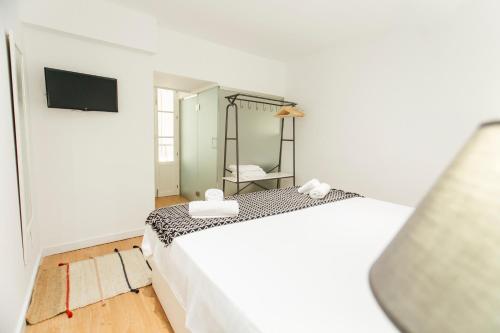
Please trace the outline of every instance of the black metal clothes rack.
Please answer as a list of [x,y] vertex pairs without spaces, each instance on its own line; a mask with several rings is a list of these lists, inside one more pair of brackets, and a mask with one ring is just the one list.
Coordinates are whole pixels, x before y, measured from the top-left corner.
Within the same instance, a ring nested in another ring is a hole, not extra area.
[[[226,108],[225,129],[224,152],[223,188],[225,194],[226,182],[235,183],[237,188],[236,194],[238,194],[243,190],[252,184],[266,190],[269,189],[258,183],[258,181],[271,180],[276,180],[276,188],[280,188],[281,179],[292,178],[295,187],[295,117],[292,117],[292,138],[288,139],[284,138],[284,118],[281,118],[280,131],[280,144],[278,165],[266,171],[266,176],[249,178],[245,179],[240,179],[239,166],[239,156],[238,117],[238,106],[236,101],[274,106],[278,107],[289,106],[296,106],[297,103],[276,99],[239,93],[225,97],[229,102]],[[281,172],[283,147],[283,142],[291,142],[293,146],[293,163],[292,174],[285,173]],[[232,172],[227,167],[227,145],[228,141],[235,141],[236,157],[236,176],[226,176],[226,172]],[[235,137],[228,137],[228,117],[230,109],[234,109],[235,119]],[[240,183],[249,183],[244,186],[240,189]],[[276,170],[278,172],[272,172]]]

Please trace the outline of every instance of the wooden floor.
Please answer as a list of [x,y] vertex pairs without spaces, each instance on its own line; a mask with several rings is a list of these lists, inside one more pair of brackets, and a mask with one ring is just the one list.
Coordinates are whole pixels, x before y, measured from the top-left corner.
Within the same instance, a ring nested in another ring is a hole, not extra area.
[[172,196],[160,197],[156,198],[155,202],[156,208],[159,208],[188,202],[188,200],[180,195],[175,195],[177,196]]
[[[123,294],[110,299],[75,310],[71,320],[64,314],[34,325],[27,325],[26,333],[65,333],[69,332],[74,333],[119,333],[123,332],[156,333],[174,333],[152,287],[140,288],[139,294],[131,293]],[[141,246],[142,237],[133,238],[54,255],[43,258],[40,269],[57,266],[61,262],[72,262],[110,253],[116,248],[123,250],[129,249],[136,245]],[[179,196],[156,198],[156,208],[188,201],[184,198]]]

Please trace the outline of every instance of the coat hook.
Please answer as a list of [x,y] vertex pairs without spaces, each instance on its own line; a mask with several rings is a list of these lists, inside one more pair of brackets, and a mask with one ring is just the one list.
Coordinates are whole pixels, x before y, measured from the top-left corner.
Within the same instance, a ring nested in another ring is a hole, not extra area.
[[249,110],[251,110],[251,106],[250,102],[247,102],[247,106]]
[[256,111],[260,110],[259,109],[258,105],[259,107],[259,104],[257,103],[255,103],[256,107]]

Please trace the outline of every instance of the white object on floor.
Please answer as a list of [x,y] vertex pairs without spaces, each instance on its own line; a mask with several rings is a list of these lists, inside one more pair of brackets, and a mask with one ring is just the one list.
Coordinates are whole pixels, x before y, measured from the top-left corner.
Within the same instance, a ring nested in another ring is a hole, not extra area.
[[298,189],[298,192],[303,194],[307,194],[314,188],[320,185],[320,182],[315,177],[307,182]]
[[[246,171],[263,171],[263,170],[260,166],[256,165],[239,165],[239,171],[240,173]],[[237,170],[236,165],[229,165],[228,169],[232,172],[235,173],[236,173]]]
[[223,201],[224,199],[224,194],[222,190],[218,189],[207,189],[205,193],[205,200],[208,201]]
[[239,205],[236,200],[232,200],[218,201],[213,200],[211,201],[193,201],[189,202],[189,214],[194,218],[202,218],[225,217],[233,217],[239,215]]
[[[267,332],[376,332],[393,333],[398,331],[380,308],[369,286],[368,273],[372,264],[404,223],[413,210],[408,207],[367,198],[353,198],[283,214],[212,228],[177,237],[166,248],[151,228],[147,225],[142,247],[146,256],[152,255],[158,267],[185,313],[185,324],[191,332],[235,332],[244,333]],[[164,285],[156,286],[153,280],[153,288],[160,290]],[[169,316],[175,314],[164,308]]]
[[331,190],[331,186],[328,184],[326,183],[322,183],[312,189],[309,193],[309,196],[313,199],[321,199],[325,197],[329,192]]

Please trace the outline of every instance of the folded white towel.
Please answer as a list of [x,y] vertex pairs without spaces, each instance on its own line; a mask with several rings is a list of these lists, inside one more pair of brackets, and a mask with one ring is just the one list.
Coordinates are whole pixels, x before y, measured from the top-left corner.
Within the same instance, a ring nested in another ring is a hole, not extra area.
[[329,184],[325,183],[322,183],[320,184],[314,188],[309,192],[309,196],[313,199],[321,199],[325,197],[329,192],[331,190],[331,186]]
[[[263,170],[260,166],[256,165],[239,165],[239,171],[240,173],[246,171],[263,171]],[[237,170],[236,165],[229,165],[228,169],[232,172],[237,172]]]
[[214,200],[215,201],[220,201],[224,200],[224,194],[222,190],[218,189],[207,189],[205,193],[205,200],[210,201]]
[[218,201],[213,200],[211,201],[193,201],[189,202],[189,214],[194,218],[203,218],[226,217],[233,217],[239,215],[239,205],[236,200],[232,200]]
[[[267,173],[262,170],[255,170],[253,171],[240,171],[239,175],[240,180],[242,180],[256,178],[262,177],[266,175],[266,174]],[[237,174],[236,172],[232,172],[232,176],[236,178]]]
[[298,189],[299,194],[300,193],[307,194],[314,188],[320,185],[320,182],[316,179],[314,178],[305,183],[305,184]]

